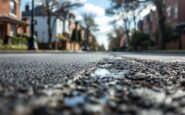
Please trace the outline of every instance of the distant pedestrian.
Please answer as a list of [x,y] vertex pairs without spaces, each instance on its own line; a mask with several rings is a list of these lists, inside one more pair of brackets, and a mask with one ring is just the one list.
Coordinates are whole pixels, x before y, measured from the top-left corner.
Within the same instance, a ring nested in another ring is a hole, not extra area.
[[73,51],[77,50],[76,47],[76,46],[79,42],[80,45],[81,39],[81,32],[79,22],[77,22],[79,21],[75,22],[75,27],[72,32],[71,40],[72,50],[75,50]]

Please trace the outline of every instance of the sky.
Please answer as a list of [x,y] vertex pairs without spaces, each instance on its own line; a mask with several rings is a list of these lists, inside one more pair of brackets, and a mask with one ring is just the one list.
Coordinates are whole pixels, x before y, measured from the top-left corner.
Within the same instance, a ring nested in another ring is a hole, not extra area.
[[[109,4],[108,0],[86,0],[84,5],[80,10],[81,13],[85,12],[94,14],[97,16],[94,18],[95,22],[99,25],[99,31],[94,33],[96,37],[98,42],[100,43],[98,44],[104,44],[107,49],[108,47],[108,40],[106,35],[108,34],[111,29],[111,25],[110,27],[109,23],[111,20],[111,18],[105,15],[105,10],[108,6],[109,8]],[[82,18],[78,11],[76,12],[77,18],[77,20],[82,20]]]
[[[82,7],[72,12],[76,14],[76,20],[81,21],[82,21],[83,18],[82,18],[81,14],[85,13],[85,12],[94,14],[96,15],[94,19],[96,23],[97,23],[99,27],[99,31],[94,33],[96,37],[98,42],[100,43],[98,44],[104,44],[105,47],[108,48],[108,42],[109,42],[107,38],[107,34],[111,32],[112,28],[109,24],[109,22],[113,20],[114,18],[115,17],[110,17],[106,16],[105,11],[106,8],[109,7],[109,0],[69,0],[75,2],[79,1],[83,3],[84,3],[83,7]],[[32,0],[22,0],[22,9],[24,9],[24,6]],[[145,10],[144,11],[142,14],[143,16],[149,13],[150,9],[149,11],[150,8],[149,8]]]

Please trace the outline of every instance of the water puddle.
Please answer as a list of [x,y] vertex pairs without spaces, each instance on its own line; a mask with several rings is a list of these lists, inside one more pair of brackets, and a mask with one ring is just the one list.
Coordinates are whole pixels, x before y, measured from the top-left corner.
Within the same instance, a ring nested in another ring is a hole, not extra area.
[[[75,95],[71,97],[68,97],[64,98],[64,105],[70,107],[76,107],[80,105],[85,105],[85,107],[88,103],[89,107],[90,105],[94,105],[94,102],[96,102],[96,103],[95,105],[104,105],[108,99],[108,97],[104,96],[99,98],[88,96],[84,94],[80,94],[82,95]],[[99,108],[95,108],[98,106],[91,106],[93,108],[89,108],[89,110],[92,109],[94,111],[98,109]]]
[[105,69],[98,69],[90,76],[95,77],[110,77],[111,73],[109,70]]
[[98,66],[101,68],[111,67],[113,65],[111,64],[103,64]]
[[74,96],[76,97],[66,98],[64,100],[64,104],[69,107],[75,107],[81,104],[85,103],[85,97],[83,96]]
[[128,70],[124,70],[120,71],[116,70],[110,70],[106,69],[98,68],[95,72],[91,74],[92,77],[97,78],[111,78],[109,77],[116,78],[124,78],[126,74],[130,73],[129,72]]

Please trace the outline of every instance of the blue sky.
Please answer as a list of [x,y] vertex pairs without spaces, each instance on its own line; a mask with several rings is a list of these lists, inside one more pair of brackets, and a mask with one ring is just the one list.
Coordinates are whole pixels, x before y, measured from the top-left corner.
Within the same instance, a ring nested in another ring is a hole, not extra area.
[[[82,0],[85,1],[87,3],[91,3],[99,6],[105,8],[109,6],[109,4],[108,0]],[[26,3],[30,3],[31,0],[22,0],[22,9],[24,7]],[[101,1],[101,2],[100,3],[100,1]]]
[[[109,6],[109,4],[108,0],[87,0],[87,2],[94,4],[101,7],[105,8]],[[101,1],[101,2],[100,3],[100,1]]]

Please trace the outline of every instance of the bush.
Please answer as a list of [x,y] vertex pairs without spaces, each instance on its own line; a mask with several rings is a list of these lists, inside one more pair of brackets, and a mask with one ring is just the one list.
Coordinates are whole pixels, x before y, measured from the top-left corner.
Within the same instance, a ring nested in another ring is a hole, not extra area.
[[0,35],[0,45],[4,44],[3,43],[3,39]]
[[0,50],[27,50],[27,45],[0,45]]
[[153,45],[153,44],[152,40],[151,40],[149,35],[144,33],[139,32],[135,32],[134,34],[133,32],[132,39],[130,44],[130,48],[128,49],[136,50],[141,49],[139,50],[144,50],[148,49],[148,47]]
[[16,45],[27,45],[28,43],[28,38],[24,37],[13,37],[9,38],[11,39],[11,44]]
[[166,29],[166,40],[167,42],[176,41],[180,38],[180,33],[178,32],[176,32],[178,31],[169,26],[167,26]]

